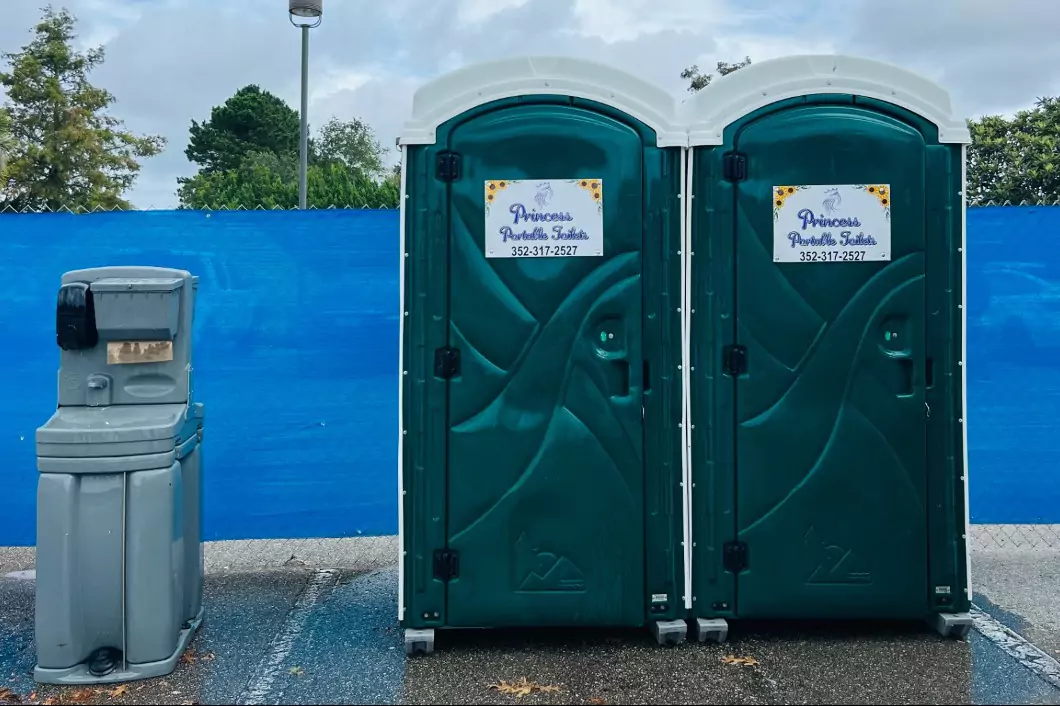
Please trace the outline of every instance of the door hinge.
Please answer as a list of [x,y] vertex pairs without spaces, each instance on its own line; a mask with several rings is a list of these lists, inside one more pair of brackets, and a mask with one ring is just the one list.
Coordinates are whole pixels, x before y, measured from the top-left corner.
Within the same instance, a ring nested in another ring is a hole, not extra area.
[[746,544],[742,542],[737,541],[735,542],[728,542],[723,545],[723,564],[725,569],[734,574],[738,574],[744,571],[748,568],[748,549]]
[[459,375],[461,362],[460,350],[456,348],[443,347],[435,350],[434,369],[435,377],[443,379],[450,379]]
[[459,551],[450,549],[439,549],[434,551],[433,560],[433,572],[434,578],[443,581],[448,581],[459,577]]
[[745,374],[748,366],[747,361],[747,351],[746,347],[739,345],[729,345],[724,347],[723,352],[723,368],[724,374],[735,377]]
[[458,180],[461,174],[461,156],[453,152],[446,151],[438,154],[436,164],[436,177],[440,180],[446,182],[452,182]]
[[746,155],[736,152],[729,152],[723,155],[723,176],[727,181],[734,182],[742,181],[747,178],[747,159]]

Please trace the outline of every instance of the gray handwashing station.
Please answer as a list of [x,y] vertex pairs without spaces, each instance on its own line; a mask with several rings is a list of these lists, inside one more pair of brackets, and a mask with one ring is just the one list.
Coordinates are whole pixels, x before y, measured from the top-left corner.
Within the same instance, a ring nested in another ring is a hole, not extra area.
[[68,272],[63,276],[57,304],[56,329],[61,361],[58,377],[58,410],[36,433],[39,476],[36,569],[36,626],[37,664],[34,675],[37,682],[70,685],[128,681],[170,674],[201,622],[203,611],[203,560],[201,534],[203,405],[192,398],[192,331],[197,278],[182,270],[147,267],[105,267]]

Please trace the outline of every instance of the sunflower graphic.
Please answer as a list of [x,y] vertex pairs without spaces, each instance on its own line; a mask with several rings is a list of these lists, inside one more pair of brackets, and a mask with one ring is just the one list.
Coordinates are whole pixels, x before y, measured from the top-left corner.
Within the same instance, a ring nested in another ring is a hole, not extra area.
[[501,191],[508,188],[512,182],[505,180],[491,180],[485,182],[485,192],[487,196],[491,194],[495,195]]
[[589,193],[593,201],[598,207],[598,211],[602,211],[602,180],[591,178],[570,179],[565,183],[574,184]]
[[484,187],[484,196],[487,216],[489,213],[490,205],[495,202],[501,192],[507,189],[514,184],[519,182],[511,180],[486,180]]
[[779,219],[779,214],[787,199],[796,193],[808,187],[803,186],[782,185],[773,187],[772,193],[772,197],[774,216],[774,220]]
[[870,195],[874,196],[884,209],[885,215],[889,220],[892,197],[889,185],[883,184],[870,184],[866,185],[858,185],[856,188],[864,191]]

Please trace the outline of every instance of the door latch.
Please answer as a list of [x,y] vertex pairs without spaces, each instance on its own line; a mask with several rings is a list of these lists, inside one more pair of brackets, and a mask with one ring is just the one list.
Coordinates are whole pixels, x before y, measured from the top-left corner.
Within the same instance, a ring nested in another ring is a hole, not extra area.
[[729,345],[724,347],[723,352],[723,370],[725,374],[735,378],[747,372],[747,351],[746,347],[739,345]]
[[447,347],[443,347],[435,350],[434,369],[434,376],[441,379],[450,379],[459,375],[461,364],[460,350],[456,348]]
[[747,545],[743,542],[736,541],[732,542],[726,542],[723,546],[723,565],[726,570],[734,574],[738,574],[744,571],[748,568],[748,550]]
[[433,558],[433,575],[435,579],[448,582],[452,579],[459,577],[459,551],[450,549],[439,549],[434,551]]

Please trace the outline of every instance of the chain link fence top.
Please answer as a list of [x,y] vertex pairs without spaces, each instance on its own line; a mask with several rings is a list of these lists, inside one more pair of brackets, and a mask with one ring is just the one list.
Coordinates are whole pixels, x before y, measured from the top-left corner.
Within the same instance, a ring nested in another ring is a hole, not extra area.
[[[97,213],[159,211],[218,212],[275,211],[291,212],[300,210],[273,206],[256,205],[233,208],[223,205],[216,208],[190,209],[174,207],[170,208],[155,208],[120,207],[107,208],[99,206],[90,209],[80,206],[71,208],[65,206],[55,209],[47,207],[37,209],[23,208],[19,209],[0,200],[0,214],[33,214],[62,213],[74,215]],[[968,206],[972,208],[999,207],[1060,207],[1060,198],[1054,200],[1028,201],[999,201],[989,200],[969,201]],[[327,207],[309,206],[304,210],[313,211],[361,211],[365,210],[396,211],[398,206],[367,204],[332,205]]]
[[[0,215],[8,214],[15,215],[54,214],[82,215],[100,213],[130,212],[173,211],[185,211],[189,213],[269,211],[296,212],[300,209],[289,209],[276,206],[271,207],[260,205],[248,207],[242,205],[237,208],[231,208],[223,205],[217,208],[198,209],[174,208],[157,208],[153,207],[141,208],[132,207],[128,208],[120,207],[107,208],[100,206],[89,208],[78,206],[72,208],[64,206],[56,209],[46,207],[35,209],[27,208],[18,208],[0,201]],[[304,210],[311,211],[363,211],[367,210],[388,211],[397,211],[399,207],[383,206],[368,204],[357,205],[353,204],[341,206],[334,205],[325,207],[309,206]]]
[[1048,200],[1030,201],[1024,200],[1016,202],[1012,201],[977,200],[968,202],[969,208],[990,207],[1045,207],[1060,206],[1060,199],[1052,200]]

